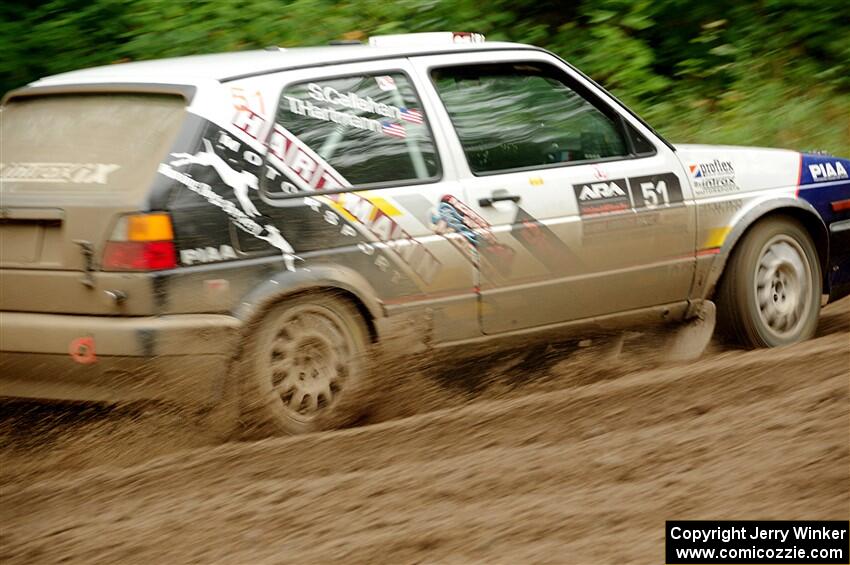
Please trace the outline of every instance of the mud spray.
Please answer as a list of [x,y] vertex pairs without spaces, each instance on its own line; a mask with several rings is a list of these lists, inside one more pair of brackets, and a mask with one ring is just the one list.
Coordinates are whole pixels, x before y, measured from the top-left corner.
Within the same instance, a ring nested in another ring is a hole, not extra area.
[[529,348],[449,366],[417,353],[401,361],[371,351],[377,377],[353,399],[344,429],[296,437],[219,444],[208,428],[185,412],[161,405],[87,406],[5,402],[0,420],[1,562],[299,562],[564,562],[656,562],[663,553],[663,524],[665,519],[847,519],[850,509],[850,299],[825,309],[817,339],[778,350],[746,352],[716,347],[696,363],[664,363],[657,357],[653,334],[629,334],[618,356],[604,339]]

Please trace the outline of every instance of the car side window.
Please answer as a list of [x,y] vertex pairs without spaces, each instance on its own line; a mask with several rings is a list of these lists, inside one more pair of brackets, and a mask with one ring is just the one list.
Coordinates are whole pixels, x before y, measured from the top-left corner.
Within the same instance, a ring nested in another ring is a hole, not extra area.
[[[384,74],[367,74],[301,82],[287,86],[283,91],[276,115],[276,122],[294,135],[333,167],[353,186],[399,184],[435,180],[440,174],[439,158],[420,101],[411,83],[402,72]],[[270,196],[288,196],[269,192]]]
[[508,63],[437,68],[432,71],[432,79],[453,123],[473,173],[480,174],[569,163],[594,161],[627,156],[629,151],[619,117],[595,105],[579,85],[572,84],[568,76],[553,66],[536,63]]
[[632,142],[633,153],[638,156],[648,156],[653,155],[657,152],[655,148],[646,138],[646,137],[639,133],[633,126],[629,125],[627,129]]

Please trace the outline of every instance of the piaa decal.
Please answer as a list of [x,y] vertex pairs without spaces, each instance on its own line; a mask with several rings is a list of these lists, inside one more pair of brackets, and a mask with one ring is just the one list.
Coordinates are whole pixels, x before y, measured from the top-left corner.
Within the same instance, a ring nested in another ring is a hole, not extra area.
[[848,179],[848,173],[846,169],[840,161],[833,162],[817,163],[807,165],[811,174],[813,182],[822,182]]

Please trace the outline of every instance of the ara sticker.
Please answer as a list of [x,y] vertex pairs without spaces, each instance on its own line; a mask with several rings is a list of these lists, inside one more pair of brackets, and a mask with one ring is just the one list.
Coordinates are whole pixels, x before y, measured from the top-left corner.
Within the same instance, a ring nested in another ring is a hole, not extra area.
[[573,185],[581,215],[585,215],[624,211],[631,207],[631,202],[628,193],[625,179],[612,179],[614,180],[596,181]]

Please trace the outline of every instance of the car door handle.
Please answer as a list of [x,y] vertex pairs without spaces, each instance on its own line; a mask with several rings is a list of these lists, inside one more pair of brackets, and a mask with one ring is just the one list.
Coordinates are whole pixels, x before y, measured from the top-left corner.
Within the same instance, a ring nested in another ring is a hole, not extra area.
[[518,195],[514,195],[505,193],[503,194],[499,193],[495,193],[489,197],[481,198],[478,202],[479,206],[484,207],[492,207],[494,203],[504,201],[510,201],[514,203],[518,203],[522,198]]

